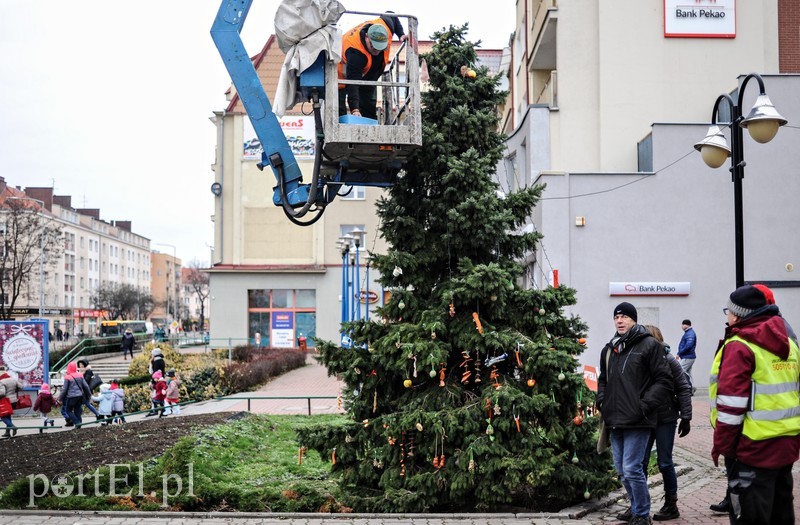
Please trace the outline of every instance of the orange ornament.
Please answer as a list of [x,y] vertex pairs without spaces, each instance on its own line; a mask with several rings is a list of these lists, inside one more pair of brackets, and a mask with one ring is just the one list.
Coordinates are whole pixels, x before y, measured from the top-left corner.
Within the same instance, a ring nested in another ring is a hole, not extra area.
[[529,387],[534,387],[536,383],[536,380],[531,378],[531,379],[528,380],[527,383]]
[[576,426],[578,426],[582,425],[583,419],[581,415],[579,414],[574,417],[573,422]]

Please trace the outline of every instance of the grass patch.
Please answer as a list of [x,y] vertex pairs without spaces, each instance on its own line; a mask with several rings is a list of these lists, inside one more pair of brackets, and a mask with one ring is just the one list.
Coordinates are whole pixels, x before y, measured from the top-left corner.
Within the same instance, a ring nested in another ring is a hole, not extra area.
[[0,493],[0,508],[31,508],[31,486],[36,497],[32,500],[35,506],[41,509],[117,510],[252,511],[283,512],[348,512],[342,505],[338,485],[330,475],[330,463],[321,459],[318,453],[309,449],[298,465],[299,444],[296,431],[310,426],[332,424],[344,418],[336,415],[296,416],[247,415],[241,418],[180,439],[158,459],[132,465],[112,474],[106,466],[67,475],[57,495],[51,480],[25,478],[17,480]]

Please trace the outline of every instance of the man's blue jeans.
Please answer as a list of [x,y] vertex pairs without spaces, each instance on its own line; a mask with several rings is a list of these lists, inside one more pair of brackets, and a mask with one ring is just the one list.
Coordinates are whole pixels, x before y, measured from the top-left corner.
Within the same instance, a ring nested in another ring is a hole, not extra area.
[[611,446],[615,467],[631,501],[631,511],[634,516],[650,516],[650,497],[647,483],[642,466],[642,458],[645,456],[652,429],[646,428],[620,429],[614,428],[611,432]]
[[647,470],[653,445],[655,442],[657,449],[657,456],[659,471],[661,472],[664,484],[664,493],[670,495],[677,495],[677,477],[673,459],[673,453],[677,422],[659,424],[649,440],[646,453],[643,462],[643,468],[647,478]]

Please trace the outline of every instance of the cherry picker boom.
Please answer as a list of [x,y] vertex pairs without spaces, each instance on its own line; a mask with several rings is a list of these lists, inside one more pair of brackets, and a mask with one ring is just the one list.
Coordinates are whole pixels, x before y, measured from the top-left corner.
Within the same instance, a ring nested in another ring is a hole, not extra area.
[[[392,14],[405,22],[409,38],[397,47],[379,82],[338,79],[337,64],[323,48],[310,65],[302,69],[296,81],[301,100],[310,101],[314,112],[315,130],[315,150],[312,176],[309,183],[303,183],[303,175],[251,60],[244,47],[240,34],[253,0],[223,0],[211,29],[211,34],[263,149],[259,170],[270,165],[277,182],[273,190],[273,204],[282,207],[289,220],[298,225],[310,225],[320,218],[327,205],[334,200],[343,185],[388,187],[392,185],[411,152],[421,145],[419,61],[417,50],[417,19],[410,15]],[[347,115],[339,116],[339,84],[376,85],[379,92],[380,107],[377,120]],[[347,12],[377,18],[383,13]],[[308,6],[309,1],[285,2]],[[334,37],[342,41],[338,28]],[[310,219],[300,220],[310,213]]]

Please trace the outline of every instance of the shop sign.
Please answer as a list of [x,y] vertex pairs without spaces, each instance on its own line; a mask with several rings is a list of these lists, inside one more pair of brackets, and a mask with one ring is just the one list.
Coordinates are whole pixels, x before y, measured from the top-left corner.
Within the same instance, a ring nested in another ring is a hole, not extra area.
[[690,282],[609,282],[609,296],[687,296],[690,292]]
[[736,0],[664,0],[664,36],[670,38],[736,38]]
[[365,303],[369,302],[370,304],[377,303],[379,299],[379,295],[373,291],[368,292],[361,290],[359,299],[361,304],[365,304]]

